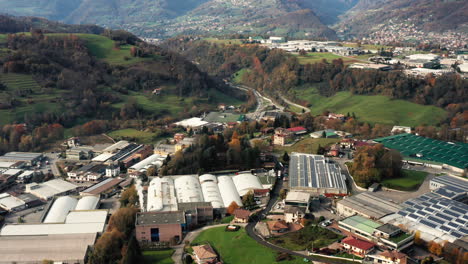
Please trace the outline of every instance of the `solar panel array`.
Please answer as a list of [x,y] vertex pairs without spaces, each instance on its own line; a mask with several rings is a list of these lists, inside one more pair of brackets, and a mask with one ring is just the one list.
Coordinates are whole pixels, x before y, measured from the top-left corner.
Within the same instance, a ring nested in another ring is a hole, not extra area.
[[289,169],[289,177],[290,187],[328,188],[332,188],[344,190],[346,193],[346,183],[344,178],[338,165],[327,161],[324,156],[298,153],[292,153]]
[[[456,167],[463,169],[468,167],[468,144],[464,143],[450,143],[414,135],[412,134],[400,134],[392,136],[376,139],[373,140],[380,143],[382,143],[385,147],[399,150],[403,156],[415,158],[424,161],[424,160],[447,164]],[[416,154],[422,154],[422,158],[416,158]]]
[[463,179],[460,177],[458,177],[445,175],[443,176],[439,176],[432,179],[431,182],[435,183],[449,187],[453,187],[457,189],[462,189],[466,192],[468,189],[468,181]]
[[442,197],[434,193],[426,193],[426,194],[407,201],[402,204],[405,208],[399,211],[398,214],[411,220],[432,228],[442,231],[457,238],[460,238],[468,235],[468,230],[467,226],[468,222],[468,205]]

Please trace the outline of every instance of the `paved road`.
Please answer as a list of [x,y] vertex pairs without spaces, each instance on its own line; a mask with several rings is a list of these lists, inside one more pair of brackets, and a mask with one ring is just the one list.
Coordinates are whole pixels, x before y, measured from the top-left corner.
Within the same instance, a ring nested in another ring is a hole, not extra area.
[[281,99],[287,103],[287,104],[292,105],[304,110],[304,113],[306,113],[310,112],[310,109],[301,105],[295,103],[289,100],[282,95],[280,95]]
[[[245,228],[248,235],[256,241],[256,242],[274,250],[307,259],[314,261],[319,261],[320,263],[324,259],[319,257],[313,256],[309,256],[303,252],[299,252],[290,250],[271,244],[263,239],[263,238],[255,232],[255,227],[258,222],[265,218],[268,213],[272,208],[276,201],[279,195],[279,191],[281,190],[283,183],[283,179],[281,178],[278,183],[273,191],[270,195],[270,199],[265,209],[260,212],[260,217],[254,221],[249,223]],[[326,259],[327,263],[342,263],[342,261],[333,259]]]

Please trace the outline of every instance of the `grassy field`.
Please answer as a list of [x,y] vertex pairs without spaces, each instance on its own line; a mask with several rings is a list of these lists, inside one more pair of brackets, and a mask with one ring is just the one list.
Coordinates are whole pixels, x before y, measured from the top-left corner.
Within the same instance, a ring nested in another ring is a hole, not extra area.
[[[209,229],[204,231],[194,240],[192,244],[199,244],[207,242],[220,254],[221,258],[225,264],[251,263],[260,264],[268,264],[277,263],[275,260],[277,253],[274,251],[257,243],[256,241],[249,237],[243,228],[236,232],[224,232],[225,226]],[[283,261],[279,263],[284,264],[294,264],[303,263],[302,259],[298,258],[292,261]]]
[[[33,113],[54,112],[60,111],[61,109],[60,105],[53,101],[58,97],[60,97],[60,92],[56,90],[44,91],[41,88],[31,75],[21,74],[17,74],[7,73],[9,74],[0,73],[0,81],[7,86],[7,92],[12,92],[20,90],[27,90],[32,92],[31,94],[24,97],[16,97],[22,103],[14,109],[8,109],[0,110],[0,124],[11,123],[15,121],[22,121],[25,115]],[[0,92],[0,98],[7,95]]]
[[377,96],[353,95],[349,92],[339,92],[333,96],[327,97],[321,96],[315,88],[311,87],[306,88],[303,87],[296,89],[296,97],[309,101],[311,104],[311,112],[316,115],[322,113],[327,110],[332,112],[345,114],[354,112],[357,117],[360,121],[368,122],[373,124],[378,123],[392,125],[398,125],[415,126],[424,124],[431,125],[435,125],[441,121],[446,115],[446,111],[440,108],[433,106],[426,106],[417,104],[402,100],[394,100],[385,96]]
[[299,231],[293,232],[276,237],[274,236],[268,239],[268,241],[281,247],[296,251],[299,250],[304,250],[314,248],[320,248],[325,247],[344,237],[339,235],[327,229],[318,226],[314,226],[310,225],[305,227]]
[[7,35],[5,34],[0,34],[0,44],[3,43],[5,43],[7,39]]
[[175,250],[171,249],[167,249],[169,250],[148,251],[143,251],[144,263],[145,264],[170,264],[174,263],[171,257]]
[[155,133],[148,132],[136,130],[137,129],[128,128],[130,129],[123,129],[110,132],[108,135],[117,141],[120,140],[125,140],[136,141],[137,143],[144,144],[154,143],[155,139]]
[[242,83],[243,76],[245,73],[250,71],[250,69],[248,69],[244,68],[233,74],[231,78],[232,78],[233,82],[238,84]]
[[241,45],[242,43],[243,42],[239,39],[227,39],[209,38],[204,38],[203,40],[214,43],[221,44],[234,44]]
[[[87,46],[93,56],[104,60],[110,64],[118,65],[122,65],[131,64],[151,59],[152,58],[138,58],[130,56],[130,50],[133,45],[123,45],[118,49],[114,48],[114,41],[104,36],[91,34],[73,34],[86,41]],[[47,34],[50,36],[67,36],[70,34]]]
[[223,103],[227,105],[231,105],[236,106],[242,105],[244,102],[234,97],[227,95],[216,89],[210,89],[209,93],[212,98],[216,102]]
[[419,187],[424,181],[428,173],[426,172],[421,171],[403,170],[403,175],[405,175],[401,178],[389,179],[382,181],[382,185],[388,188],[404,191],[413,191],[418,189]]
[[320,138],[316,139],[308,137],[304,139],[299,141],[291,146],[275,146],[274,148],[274,152],[282,154],[285,151],[289,152],[287,153],[296,152],[313,154],[317,154],[317,152],[319,145],[323,147],[327,146],[340,141],[340,139],[330,138]]
[[333,54],[334,53],[325,52],[319,53],[321,52],[311,52],[304,56],[297,55],[297,59],[298,58],[300,63],[302,64],[306,64],[310,63],[311,64],[321,62],[325,58],[328,62],[332,62],[333,60],[341,58],[344,62],[346,64],[350,64],[358,61],[351,58],[341,56]]

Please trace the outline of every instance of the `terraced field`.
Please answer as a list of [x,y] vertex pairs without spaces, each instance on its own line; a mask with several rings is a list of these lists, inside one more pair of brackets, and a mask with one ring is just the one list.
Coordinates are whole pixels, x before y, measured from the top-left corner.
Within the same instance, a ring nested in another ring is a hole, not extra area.
[[55,112],[60,110],[60,104],[56,102],[56,98],[60,96],[60,92],[56,90],[43,91],[39,84],[35,81],[31,75],[21,74],[17,74],[7,73],[9,74],[0,73],[0,82],[7,86],[6,91],[0,92],[0,102],[2,97],[7,98],[12,94],[21,91],[31,91],[23,96],[14,96],[20,101],[20,105],[12,109],[4,109],[0,110],[0,124],[11,123],[15,121],[19,122],[24,120],[24,117],[29,114],[36,113]]

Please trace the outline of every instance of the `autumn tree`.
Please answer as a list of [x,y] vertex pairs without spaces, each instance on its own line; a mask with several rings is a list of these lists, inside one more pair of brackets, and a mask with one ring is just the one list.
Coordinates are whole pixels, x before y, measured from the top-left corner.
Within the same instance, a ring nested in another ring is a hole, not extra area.
[[139,210],[133,207],[123,207],[125,208],[121,208],[114,213],[111,217],[107,228],[107,232],[112,232],[113,230],[117,230],[123,234],[125,239],[128,239],[135,226],[135,224],[136,214]]
[[233,214],[235,210],[239,208],[239,205],[235,202],[234,201],[232,202],[231,203],[226,210],[227,214],[231,215]]
[[134,206],[137,204],[139,197],[138,199],[138,194],[136,190],[135,185],[132,185],[124,191],[122,192],[120,200],[121,206],[121,207]]
[[242,201],[243,205],[245,208],[249,208],[256,205],[254,197],[254,195],[253,191],[249,191],[248,193],[243,196],[242,197]]
[[89,264],[102,264],[115,263],[122,258],[121,249],[123,245],[124,241],[124,236],[119,230],[113,230],[105,233],[95,242],[94,249],[89,259]]
[[428,249],[429,251],[437,256],[441,256],[442,254],[442,250],[443,248],[441,244],[440,246],[440,244],[433,241],[432,240],[429,244]]

